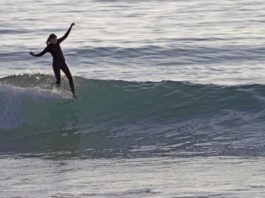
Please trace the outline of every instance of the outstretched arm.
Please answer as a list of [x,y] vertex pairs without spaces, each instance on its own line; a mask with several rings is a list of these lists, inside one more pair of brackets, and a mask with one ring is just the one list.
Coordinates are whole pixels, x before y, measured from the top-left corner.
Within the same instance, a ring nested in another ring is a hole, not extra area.
[[59,44],[60,43],[65,40],[68,36],[72,28],[75,24],[76,23],[72,23],[67,31],[64,36],[58,39]]
[[43,51],[37,54],[33,53],[34,52],[29,52],[30,55],[37,57],[43,56],[47,51],[48,53],[48,47],[46,47]]

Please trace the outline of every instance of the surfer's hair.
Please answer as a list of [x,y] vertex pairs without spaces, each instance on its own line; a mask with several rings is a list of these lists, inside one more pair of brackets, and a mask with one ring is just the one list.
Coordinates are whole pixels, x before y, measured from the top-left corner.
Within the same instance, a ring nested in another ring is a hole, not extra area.
[[51,40],[54,39],[56,39],[58,37],[54,34],[50,34],[46,42],[47,46],[50,44],[51,44]]

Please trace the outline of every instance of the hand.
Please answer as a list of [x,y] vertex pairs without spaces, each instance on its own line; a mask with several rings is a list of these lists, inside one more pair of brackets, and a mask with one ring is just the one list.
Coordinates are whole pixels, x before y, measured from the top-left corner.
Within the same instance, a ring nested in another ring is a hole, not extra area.
[[71,26],[74,26],[75,24],[76,23],[72,23]]
[[30,55],[35,56],[35,54],[33,52],[29,52]]

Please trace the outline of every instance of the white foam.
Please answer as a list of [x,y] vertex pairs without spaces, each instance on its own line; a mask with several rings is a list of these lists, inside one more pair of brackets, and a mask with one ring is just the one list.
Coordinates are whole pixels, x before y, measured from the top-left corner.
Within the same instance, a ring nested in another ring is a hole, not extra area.
[[17,128],[30,122],[31,119],[27,117],[27,115],[24,111],[26,110],[24,106],[25,102],[32,103],[36,103],[46,101],[53,101],[65,99],[71,99],[71,94],[67,92],[58,89],[48,90],[42,89],[38,87],[28,88],[16,87],[9,85],[4,84],[0,84],[0,130],[5,130],[15,128]]

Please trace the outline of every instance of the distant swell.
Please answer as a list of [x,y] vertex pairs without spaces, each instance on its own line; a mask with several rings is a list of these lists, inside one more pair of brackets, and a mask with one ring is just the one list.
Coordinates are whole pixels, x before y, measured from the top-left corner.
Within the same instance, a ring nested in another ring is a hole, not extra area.
[[80,152],[92,152],[105,153],[110,152],[116,154],[123,150],[125,154],[163,154],[184,155],[188,154],[209,155],[264,155],[265,147],[264,119],[265,115],[265,85],[257,85],[233,86],[228,87],[211,85],[199,85],[182,82],[163,81],[159,82],[134,82],[103,80],[90,80],[79,77],[75,78],[79,100],[73,100],[68,89],[68,85],[65,79],[61,91],[54,90],[52,83],[53,77],[46,75],[37,74],[31,75],[10,76],[0,79],[0,151],[10,151],[67,150],[71,149]]
[[[112,58],[117,61],[117,59],[133,59],[137,58],[141,62],[144,60],[154,61],[154,64],[157,60],[161,64],[167,64],[170,60],[172,64],[176,63],[181,64],[209,64],[222,63],[229,62],[230,64],[233,62],[239,63],[238,62],[254,60],[264,61],[265,58],[264,55],[265,48],[263,46],[233,45],[225,45],[216,47],[208,45],[197,47],[181,44],[183,45],[178,46],[178,45],[164,47],[153,45],[147,45],[136,47],[130,47],[126,48],[122,47],[98,47],[94,48],[90,47],[81,48],[73,52],[73,55],[70,51],[69,56],[78,54],[81,59],[91,61],[90,59],[105,58]],[[191,38],[190,42],[194,41]],[[173,41],[174,44],[177,41]]]

